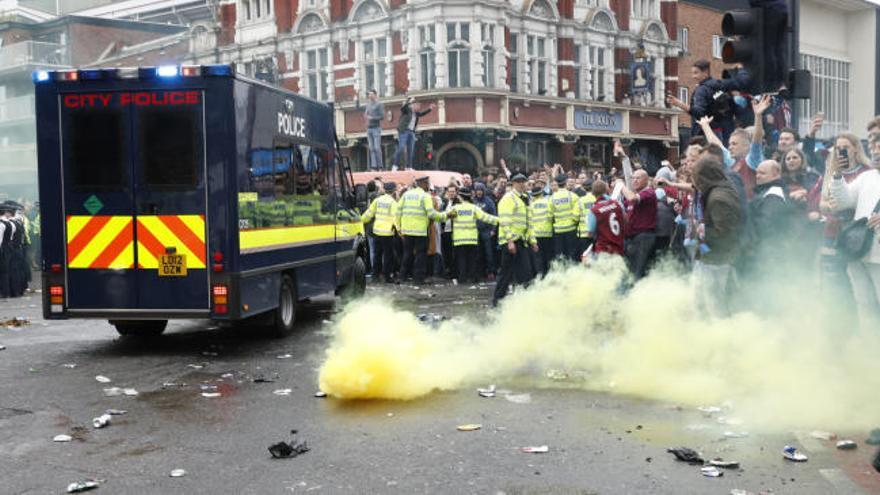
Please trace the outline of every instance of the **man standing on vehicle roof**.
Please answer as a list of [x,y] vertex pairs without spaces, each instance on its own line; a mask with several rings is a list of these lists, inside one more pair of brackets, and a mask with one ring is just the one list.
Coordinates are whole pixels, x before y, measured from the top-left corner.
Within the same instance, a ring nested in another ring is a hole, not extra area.
[[428,230],[430,221],[441,222],[456,216],[454,210],[447,213],[435,210],[432,197],[429,193],[429,176],[424,176],[416,179],[416,186],[405,193],[399,201],[397,213],[397,223],[400,227],[403,243],[403,252],[399,280],[404,282],[412,272],[415,284],[421,284],[425,282],[428,241]]
[[381,146],[382,121],[385,113],[384,106],[377,98],[377,93],[375,89],[370,89],[367,94],[368,98],[364,114],[364,117],[367,122],[367,138],[368,144],[369,166],[371,170],[380,170],[384,168]]
[[[373,234],[375,238],[375,257],[377,264],[381,264],[381,272],[384,276],[385,282],[390,283],[392,278],[393,270],[393,243],[394,231],[399,228],[397,223],[398,215],[398,204],[392,195],[398,186],[393,182],[386,182],[384,186],[384,194],[374,199],[367,211],[363,213],[361,219],[363,223],[368,223],[375,218],[373,226]],[[378,281],[379,272],[374,265],[374,275]]]
[[424,116],[431,112],[436,106],[432,103],[427,110],[420,111],[420,103],[415,101],[414,97],[409,97],[401,108],[401,116],[397,127],[398,131],[398,146],[393,159],[393,170],[397,170],[400,163],[400,155],[404,148],[406,148],[407,158],[407,169],[412,169],[416,138],[416,130],[420,117]]

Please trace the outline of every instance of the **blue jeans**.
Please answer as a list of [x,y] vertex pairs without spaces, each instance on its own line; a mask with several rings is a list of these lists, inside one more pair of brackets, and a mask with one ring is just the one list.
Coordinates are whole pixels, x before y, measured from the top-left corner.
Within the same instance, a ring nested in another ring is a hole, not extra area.
[[380,170],[384,168],[381,146],[381,128],[379,127],[367,129],[368,154],[369,158],[369,166],[371,170]]
[[398,139],[398,146],[392,161],[396,168],[400,163],[400,155],[405,146],[406,149],[407,159],[407,164],[406,168],[412,168],[413,164],[413,158],[416,138],[414,132],[410,130],[407,130],[400,133]]

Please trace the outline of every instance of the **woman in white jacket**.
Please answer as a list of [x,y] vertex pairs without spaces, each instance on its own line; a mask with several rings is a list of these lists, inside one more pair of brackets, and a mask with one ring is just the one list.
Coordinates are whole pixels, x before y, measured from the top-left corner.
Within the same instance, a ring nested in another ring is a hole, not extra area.
[[880,214],[873,212],[880,201],[880,146],[880,139],[872,134],[870,142],[874,168],[862,174],[849,184],[845,182],[838,169],[832,171],[834,177],[830,189],[834,210],[855,209],[854,219],[867,218],[869,226],[874,229],[875,233],[871,248],[861,260],[850,262],[846,268],[852,286],[858,313],[861,331],[880,329]]

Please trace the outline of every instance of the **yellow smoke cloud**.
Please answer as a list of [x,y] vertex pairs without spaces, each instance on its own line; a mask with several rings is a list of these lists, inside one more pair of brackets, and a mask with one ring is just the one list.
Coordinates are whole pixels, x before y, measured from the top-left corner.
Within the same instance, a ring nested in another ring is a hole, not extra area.
[[544,280],[505,299],[501,309],[469,319],[454,319],[435,329],[419,322],[412,314],[392,308],[385,300],[369,299],[353,303],[342,314],[319,374],[320,389],[339,399],[414,399],[438,390],[451,390],[559,368],[581,372],[583,388],[697,406],[731,401],[736,416],[745,419],[751,430],[787,428],[861,429],[875,426],[880,419],[880,400],[875,399],[880,386],[880,330],[861,332],[833,326],[834,318],[823,318],[816,304],[797,304],[794,294],[784,307],[792,309],[771,318],[745,312],[718,321],[702,316],[695,307],[692,289],[686,277],[660,270],[623,295],[618,290],[626,271],[620,262],[610,260],[587,269],[579,266],[559,267]]

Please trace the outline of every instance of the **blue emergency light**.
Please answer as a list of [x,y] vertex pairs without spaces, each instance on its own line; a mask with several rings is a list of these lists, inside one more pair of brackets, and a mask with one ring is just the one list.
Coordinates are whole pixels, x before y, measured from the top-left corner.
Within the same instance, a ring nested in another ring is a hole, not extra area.
[[202,67],[202,72],[204,76],[229,76],[233,75],[232,67],[229,65],[206,65]]
[[45,82],[50,80],[50,76],[49,72],[44,70],[42,70],[33,72],[32,77],[35,82]]
[[177,77],[179,74],[179,70],[177,66],[165,65],[167,66],[160,66],[156,68],[156,75],[160,77]]

